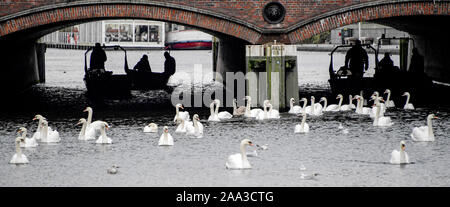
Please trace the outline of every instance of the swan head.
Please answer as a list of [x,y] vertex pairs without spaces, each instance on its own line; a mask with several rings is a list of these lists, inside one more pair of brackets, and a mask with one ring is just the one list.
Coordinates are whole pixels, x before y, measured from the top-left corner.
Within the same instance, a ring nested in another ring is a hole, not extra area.
[[110,127],[106,122],[102,122],[102,125],[101,126],[105,128],[107,131]]
[[251,101],[251,97],[249,96],[245,96],[244,100],[246,100]]
[[176,108],[179,108],[184,109],[183,105],[181,103],[177,103],[179,104],[176,104]]
[[92,112],[92,108],[91,107],[87,107],[82,111],[85,112]]
[[264,100],[263,104],[265,105],[263,106],[269,106],[270,105],[270,101],[268,100]]
[[311,101],[315,100],[315,97],[313,96],[311,96]]
[[157,127],[157,124],[153,123],[148,124],[149,127]]
[[85,118],[81,118],[76,125],[77,126],[81,124],[83,124],[87,122]]
[[433,114],[429,114],[427,117],[428,120],[434,119],[438,119],[438,117]]
[[299,102],[303,102],[301,101],[306,102],[307,102],[307,99],[306,98],[302,98],[302,100],[301,98]]
[[337,99],[342,99],[343,97],[343,95],[342,94],[338,94],[336,98]]
[[375,92],[371,95],[374,96],[379,96],[379,92],[377,91],[373,91]]
[[400,143],[401,146],[401,150],[404,151],[406,147],[406,145],[405,141],[402,140]]
[[[234,103],[237,103],[237,99],[235,97],[233,100]],[[245,100],[245,99],[244,98],[244,100]]]
[[166,133],[168,133],[168,126],[164,126],[163,128],[163,132]]
[[194,114],[193,117],[193,119],[199,121],[200,119],[199,120],[199,115],[198,114]]
[[405,93],[401,96],[410,96],[410,93],[408,92],[403,92]]
[[251,140],[247,139],[243,139],[241,142],[241,145],[244,146],[246,145],[253,146],[253,144]]
[[384,93],[384,94],[389,93],[390,93],[392,92],[388,89],[386,89]]
[[321,97],[320,101],[319,102],[319,103],[323,101],[326,101],[327,100],[326,97]]
[[217,103],[216,104],[220,106],[221,101],[219,99],[215,99],[213,102]]
[[44,119],[46,118],[41,115],[38,114],[36,115],[35,116],[32,120],[46,120]]
[[290,101],[290,103],[294,104],[295,103],[295,99],[293,98],[291,98]]

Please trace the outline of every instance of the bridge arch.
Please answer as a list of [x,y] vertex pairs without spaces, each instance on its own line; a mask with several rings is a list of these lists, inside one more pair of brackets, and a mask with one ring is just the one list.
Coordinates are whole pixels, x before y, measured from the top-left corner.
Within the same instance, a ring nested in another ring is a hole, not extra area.
[[[425,16],[429,17],[444,16],[448,17],[450,14],[450,2],[446,1],[441,1],[437,2],[431,1],[403,0],[396,1],[379,1],[364,3],[342,8],[334,11],[327,12],[299,22],[287,28],[286,32],[291,43],[297,43],[303,40],[310,38],[315,35],[343,26],[365,21],[378,21],[386,24],[386,20],[385,22],[379,20],[401,17],[406,17]],[[399,27],[393,24],[389,25],[405,31],[407,27]]]
[[209,33],[234,37],[251,43],[255,43],[261,38],[261,32],[257,27],[245,21],[235,18],[226,16],[222,14],[178,4],[151,1],[147,2],[139,2],[121,0],[108,2],[96,1],[77,1],[69,3],[61,3],[53,5],[48,5],[35,8],[0,17],[0,38],[13,35],[19,33],[33,33],[38,32],[40,37],[63,27],[86,22],[108,19],[144,19],[171,22],[179,24],[192,26]]

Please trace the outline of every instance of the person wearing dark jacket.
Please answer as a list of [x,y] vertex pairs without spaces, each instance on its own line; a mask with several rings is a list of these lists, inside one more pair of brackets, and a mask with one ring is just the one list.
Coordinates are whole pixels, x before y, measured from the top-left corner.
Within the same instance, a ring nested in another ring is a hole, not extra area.
[[107,59],[106,53],[105,52],[101,46],[100,43],[96,43],[91,54],[90,61],[90,69],[105,69],[105,62]]
[[144,54],[142,58],[140,60],[134,67],[134,69],[139,71],[140,72],[152,72],[151,69],[150,64],[149,66],[148,56]]
[[175,73],[176,69],[176,65],[175,60],[168,52],[164,52],[165,59],[166,59],[164,63],[164,73],[169,75],[173,75]]
[[345,60],[345,67],[349,69],[352,73],[352,77],[355,78],[362,78],[363,76],[364,70],[365,72],[368,68],[368,56],[366,51],[362,48],[360,40],[356,40],[355,45],[346,53]]
[[424,73],[424,59],[422,55],[420,55],[417,48],[413,48],[412,53],[410,65],[409,70],[409,72],[413,73],[420,74]]

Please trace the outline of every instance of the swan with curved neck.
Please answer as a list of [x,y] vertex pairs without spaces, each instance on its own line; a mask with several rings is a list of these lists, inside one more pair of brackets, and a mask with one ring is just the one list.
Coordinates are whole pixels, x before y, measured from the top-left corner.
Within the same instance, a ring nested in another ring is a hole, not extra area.
[[146,133],[157,133],[158,131],[158,125],[154,123],[152,123],[148,124],[148,125],[144,127],[143,132]]
[[295,100],[296,99],[292,98],[290,100],[290,109],[288,113],[293,114],[297,114],[301,113],[303,108],[299,106],[294,106]]
[[176,109],[176,114],[174,118],[173,122],[176,122],[177,118],[181,118],[185,120],[186,121],[190,121],[190,119],[189,112],[186,111],[180,112],[179,108],[184,109],[183,105],[179,103],[178,104],[177,103],[175,107]]
[[26,138],[27,133],[27,129],[23,127],[21,127],[18,129],[18,133],[22,133],[21,138],[22,140],[23,138],[24,142],[20,142],[20,147],[26,147],[24,148],[33,147],[37,147],[38,145],[38,143],[35,138]]
[[101,135],[100,135],[96,141],[96,143],[101,144],[112,144],[112,139],[107,136],[106,133],[106,129],[107,131],[110,127],[106,122],[102,122],[100,126]]
[[233,99],[233,115],[236,116],[241,116],[245,114],[246,109],[247,108],[243,106],[237,107],[237,100],[235,99]]
[[91,129],[87,131],[87,120],[83,118],[82,117],[76,125],[76,126],[81,125],[82,125],[82,127],[78,137],[79,140],[90,140],[95,139],[95,129],[94,131],[92,127]]
[[41,131],[42,127],[41,127],[43,119],[44,120],[46,120],[46,118],[41,115],[38,114],[31,120],[35,121],[33,120],[38,120],[39,122],[38,121],[38,126],[35,133],[34,133],[32,138],[37,139],[35,140],[40,140],[41,138]]
[[17,137],[15,140],[15,151],[16,151],[9,163],[12,164],[24,164],[29,163],[28,159],[27,159],[26,155],[23,154],[20,147],[20,144],[25,142],[25,140],[21,137]]
[[353,103],[353,99],[354,100],[352,95],[349,95],[349,104],[351,108],[352,109],[356,109],[356,107]]
[[402,96],[407,96],[406,102],[403,108],[403,109],[408,110],[413,110],[415,109],[413,105],[414,104],[409,103],[410,99],[410,94],[409,92],[405,92]]
[[363,107],[364,99],[362,96],[356,95],[355,98],[356,98],[358,102],[357,103],[357,109],[354,111],[358,114],[368,115],[370,114],[372,109],[368,107]]
[[93,113],[93,109],[91,107],[87,107],[82,111],[84,112],[88,112],[88,116],[86,124],[86,129],[87,131],[92,130],[94,130],[94,133],[99,130],[100,130],[102,123],[102,121],[96,121],[92,122]]
[[177,118],[176,122],[178,125],[175,131],[175,133],[186,133],[186,127],[187,125],[183,119],[179,118]]
[[302,119],[301,123],[296,125],[295,128],[294,133],[308,133],[309,131],[309,126],[306,122],[306,113],[302,113]]
[[230,119],[234,116],[232,114],[226,111],[219,112],[219,109],[221,102],[219,99],[215,99],[214,101],[216,104],[215,112],[219,119]]
[[374,104],[372,108],[371,109],[370,117],[373,118],[375,118],[377,111],[376,105],[380,105],[379,117],[383,117],[386,109],[385,105],[386,104],[380,103],[384,101],[383,98],[378,96],[378,98],[376,95],[372,95],[370,99],[374,101]]
[[391,117],[386,117],[384,116],[380,117],[381,106],[380,103],[376,103],[375,109],[376,107],[376,112],[373,123],[373,126],[392,126],[393,124],[393,123],[390,118]]
[[386,89],[384,93],[385,95],[387,92],[387,97],[385,103],[386,107],[391,108],[391,107],[395,107],[395,104],[393,100],[390,100],[391,96],[391,91],[388,89]]
[[165,126],[163,128],[163,133],[160,138],[159,141],[158,145],[161,146],[170,146],[174,145],[173,139],[168,130],[168,128],[169,127]]
[[267,110],[268,104],[268,100],[265,100],[263,103],[263,112],[258,113],[257,117],[256,115],[256,120],[264,120],[269,119],[269,116]]
[[340,93],[336,98],[337,99],[339,99],[339,104],[332,104],[327,106],[327,101],[326,97],[322,97],[320,101],[324,101],[324,111],[331,111],[335,112],[340,111],[342,102],[343,101],[343,97]]
[[414,127],[412,132],[410,135],[413,141],[435,141],[434,132],[433,133],[432,123],[432,119],[437,119],[438,117],[433,114],[429,114],[427,117],[427,126],[415,127]]
[[405,150],[406,146],[405,141],[402,140],[400,143],[400,151],[394,149],[391,154],[390,164],[405,164],[409,163],[409,159],[408,155]]
[[42,123],[41,128],[42,126],[41,133],[41,142],[52,143],[56,143],[61,141],[60,136],[59,138],[59,133],[55,130],[53,130],[49,129],[48,124],[49,123],[45,120],[43,120]]
[[246,109],[244,116],[246,117],[255,118],[257,117],[260,112],[263,112],[263,110],[258,108],[256,109],[251,109],[251,100],[252,100],[250,96],[247,96],[243,99],[247,100]]
[[203,126],[200,122],[200,120],[198,114],[194,114],[193,118],[193,125],[188,125],[187,130],[187,135],[197,138],[202,138],[203,136]]
[[212,122],[216,122],[220,121],[220,120],[215,112],[214,105],[215,107],[215,101],[212,101],[210,105],[210,115],[208,119],[208,121]]
[[280,118],[279,111],[275,109],[273,109],[273,105],[267,100],[267,106],[269,107],[269,111],[267,112],[269,120],[270,119],[278,119]]
[[[349,104],[345,104],[340,107],[340,111],[349,111],[353,109],[355,108],[352,108],[352,104],[354,106],[352,102],[352,97],[353,99],[352,95],[349,95]],[[343,97],[342,98],[343,100]]]
[[254,146],[253,145],[252,141],[248,139],[245,139],[241,141],[240,146],[240,153],[230,155],[225,165],[227,169],[250,169],[252,168],[248,160],[247,155],[245,148],[247,145],[252,146]]

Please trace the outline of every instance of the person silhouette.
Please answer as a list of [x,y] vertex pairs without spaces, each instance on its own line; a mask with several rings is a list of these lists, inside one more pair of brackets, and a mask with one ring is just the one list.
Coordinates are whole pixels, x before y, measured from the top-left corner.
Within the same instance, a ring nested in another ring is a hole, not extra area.
[[96,69],[105,69],[105,62],[107,59],[106,53],[105,52],[101,46],[100,43],[96,43],[91,54],[90,61],[90,68],[91,70]]
[[415,46],[412,51],[411,61],[410,63],[409,72],[413,73],[420,74],[424,73],[424,60],[423,56],[419,53],[417,48]]
[[368,56],[366,51],[362,48],[360,40],[356,40],[355,44],[352,48],[347,51],[345,58],[345,67],[349,69],[352,73],[352,77],[355,78],[360,78],[360,80],[363,76],[364,70],[365,72],[368,68]]
[[176,69],[176,64],[175,60],[168,52],[164,52],[164,55],[166,59],[164,63],[164,74],[171,75],[173,75],[175,73]]
[[138,70],[140,72],[152,72],[151,69],[148,59],[148,56],[144,54],[140,60],[134,67],[133,69]]

